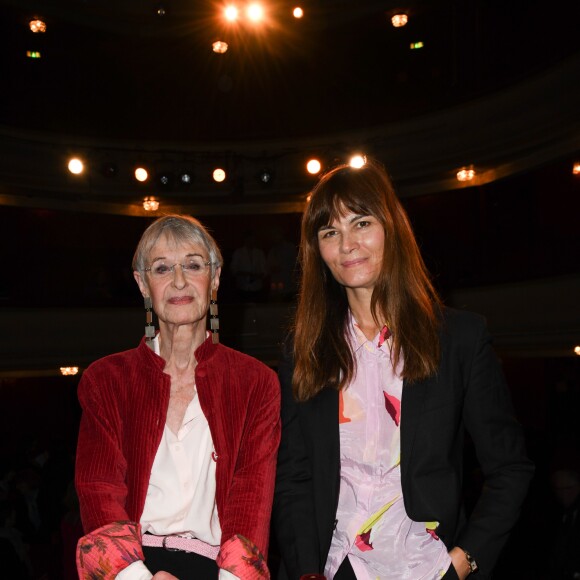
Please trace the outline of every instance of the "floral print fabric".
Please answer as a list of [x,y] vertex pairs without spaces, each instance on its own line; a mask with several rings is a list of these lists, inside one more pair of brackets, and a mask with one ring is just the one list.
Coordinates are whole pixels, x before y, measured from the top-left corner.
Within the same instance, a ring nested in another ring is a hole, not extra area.
[[246,538],[240,535],[235,535],[224,543],[221,547],[220,552],[216,560],[219,567],[232,573],[241,580],[257,580],[270,579],[270,575],[265,558],[256,545]]
[[339,411],[341,482],[336,526],[325,570],[325,576],[331,580],[345,557],[349,559],[358,580],[390,579],[435,580],[443,576],[451,563],[445,546],[436,535],[437,522],[414,522],[406,515],[402,494],[400,466],[400,426],[405,417],[401,405],[403,382],[400,376],[402,360],[398,369],[392,367],[390,353],[392,338],[386,326],[370,342],[350,317],[350,342],[356,361],[356,374],[348,388],[339,394]]
[[114,580],[118,573],[129,565],[136,561],[144,559],[141,543],[141,532],[140,525],[134,522],[120,521],[99,528],[81,538],[77,546],[76,560],[79,579],[84,580]]

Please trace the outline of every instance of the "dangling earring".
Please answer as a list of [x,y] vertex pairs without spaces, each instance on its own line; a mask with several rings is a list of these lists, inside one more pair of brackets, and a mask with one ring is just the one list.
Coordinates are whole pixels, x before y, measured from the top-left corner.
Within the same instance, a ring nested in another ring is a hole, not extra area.
[[210,305],[210,327],[212,334],[212,344],[219,344],[219,320],[218,313],[217,292],[216,288],[211,290]]
[[155,337],[155,327],[153,323],[152,301],[150,297],[146,296],[144,299],[144,305],[146,313],[146,318],[145,335],[147,340],[150,341]]

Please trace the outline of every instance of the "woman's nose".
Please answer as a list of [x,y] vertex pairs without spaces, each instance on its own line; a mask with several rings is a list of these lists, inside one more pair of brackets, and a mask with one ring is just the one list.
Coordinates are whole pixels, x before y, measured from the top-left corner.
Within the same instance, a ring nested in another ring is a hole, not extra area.
[[173,271],[173,284],[178,288],[183,288],[186,284],[185,275],[182,266],[179,264],[175,264]]
[[346,232],[341,235],[341,251],[345,253],[349,253],[358,246],[358,243],[356,235],[349,232]]

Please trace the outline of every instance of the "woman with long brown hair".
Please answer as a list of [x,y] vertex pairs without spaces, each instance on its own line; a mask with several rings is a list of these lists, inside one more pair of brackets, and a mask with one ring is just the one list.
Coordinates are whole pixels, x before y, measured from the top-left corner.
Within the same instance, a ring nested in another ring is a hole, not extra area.
[[[360,170],[342,164],[321,177],[303,214],[300,255],[302,277],[293,335],[287,342],[279,371],[283,392],[283,432],[279,455],[273,522],[282,559],[280,578],[298,579],[303,574],[324,573],[328,579],[417,579],[462,578],[479,569],[479,578],[489,577],[521,507],[534,468],[525,453],[522,429],[515,419],[508,392],[483,319],[476,314],[444,308],[431,282],[409,221],[382,164],[369,159]],[[465,430],[471,435],[485,480],[479,502],[468,518],[462,503],[462,455]]]

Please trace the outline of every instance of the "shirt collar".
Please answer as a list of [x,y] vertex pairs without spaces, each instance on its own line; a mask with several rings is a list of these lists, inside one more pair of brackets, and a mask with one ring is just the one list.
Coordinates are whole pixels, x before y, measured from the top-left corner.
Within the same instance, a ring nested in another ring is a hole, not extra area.
[[372,340],[368,340],[356,321],[350,310],[349,309],[348,318],[348,340],[354,354],[363,346],[372,353],[377,351],[384,352],[388,349],[386,347],[390,339],[390,335],[388,332],[381,346],[383,347],[379,348],[379,344],[381,335],[381,331],[377,332],[376,336]]

